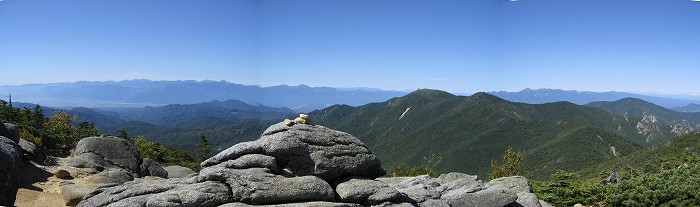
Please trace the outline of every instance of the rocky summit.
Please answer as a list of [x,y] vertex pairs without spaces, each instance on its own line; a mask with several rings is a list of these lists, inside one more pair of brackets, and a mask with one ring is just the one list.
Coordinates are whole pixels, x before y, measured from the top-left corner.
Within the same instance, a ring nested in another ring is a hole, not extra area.
[[[84,207],[113,206],[196,206],[201,207],[216,206],[366,206],[548,206],[531,193],[526,179],[522,177],[510,177],[497,179],[484,184],[476,176],[459,173],[448,173],[435,178],[429,176],[380,178],[385,172],[378,158],[370,152],[360,140],[350,134],[316,125],[279,123],[269,127],[258,140],[240,143],[229,148],[201,163],[202,169],[199,173],[179,178],[166,178],[155,177],[135,178],[131,181],[103,185],[86,194],[78,206]],[[113,165],[124,166],[128,172],[133,165]],[[160,172],[159,168],[148,172]]]

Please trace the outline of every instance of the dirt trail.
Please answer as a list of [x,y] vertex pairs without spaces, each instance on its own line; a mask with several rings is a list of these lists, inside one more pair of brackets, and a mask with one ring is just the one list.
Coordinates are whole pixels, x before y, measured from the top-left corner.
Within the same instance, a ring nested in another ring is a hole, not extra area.
[[58,165],[48,166],[42,166],[30,162],[24,161],[21,171],[21,177],[19,180],[19,187],[15,202],[15,206],[20,207],[64,207],[66,206],[62,196],[62,186],[74,183],[87,183],[80,177],[76,178],[62,179],[55,176],[54,173],[58,171],[60,165],[62,165],[64,158],[56,158]]

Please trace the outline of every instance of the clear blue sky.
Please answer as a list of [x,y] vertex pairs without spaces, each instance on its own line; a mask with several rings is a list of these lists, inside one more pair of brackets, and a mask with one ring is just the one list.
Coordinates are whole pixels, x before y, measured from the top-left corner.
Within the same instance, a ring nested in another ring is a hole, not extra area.
[[144,78],[157,80],[208,79],[263,86],[280,84],[343,87],[371,87],[396,90],[431,88],[457,92],[494,91],[498,90],[515,91],[525,88],[552,88],[595,91],[668,92],[700,92],[700,2],[684,0],[521,0],[513,2],[506,0],[312,0],[225,0],[221,1],[121,0],[51,0],[2,0],[0,4],[0,86],[31,83],[68,82],[83,80],[118,80]]

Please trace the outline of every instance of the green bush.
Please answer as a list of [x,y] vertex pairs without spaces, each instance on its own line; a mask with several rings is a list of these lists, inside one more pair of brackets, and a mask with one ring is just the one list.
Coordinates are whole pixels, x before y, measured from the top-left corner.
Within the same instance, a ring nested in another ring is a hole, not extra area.
[[[533,191],[539,198],[557,206],[571,206],[577,203],[588,204],[602,203],[606,206],[700,206],[700,161],[700,157],[686,159],[692,162],[684,163],[672,168],[667,168],[654,172],[647,172],[643,170],[631,169],[620,173],[622,179],[618,182],[607,183],[600,181],[604,179],[581,179],[576,174],[562,171],[554,173],[549,181],[531,181]],[[667,161],[664,165],[671,165]],[[609,175],[607,172],[600,175]]]
[[436,177],[437,175],[436,171],[431,168],[424,166],[411,166],[405,163],[401,163],[401,164],[396,165],[391,168],[388,173],[389,176],[396,177],[406,177],[413,176],[426,175],[426,174],[431,176],[432,177]]
[[162,144],[158,142],[150,141],[142,137],[133,137],[129,139],[134,145],[139,152],[142,158],[149,158],[155,161],[160,163],[164,166],[173,165],[178,165],[190,168],[196,171],[200,169],[199,163],[186,151],[182,149],[169,147]]

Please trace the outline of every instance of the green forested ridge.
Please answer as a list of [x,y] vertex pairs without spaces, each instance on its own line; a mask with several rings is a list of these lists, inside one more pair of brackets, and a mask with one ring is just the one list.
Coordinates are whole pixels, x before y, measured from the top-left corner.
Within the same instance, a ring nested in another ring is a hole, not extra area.
[[[380,158],[387,169],[402,162],[418,166],[422,157],[432,153],[442,157],[443,161],[434,168],[440,172],[457,171],[480,175],[483,179],[489,170],[490,160],[497,159],[508,146],[512,146],[514,151],[524,152],[523,170],[532,174],[534,178],[546,178],[552,173],[561,169],[574,171],[606,161],[618,156],[629,154],[653,143],[647,143],[645,137],[637,132],[636,124],[643,118],[634,116],[625,117],[606,111],[565,102],[559,102],[543,104],[529,104],[509,102],[485,93],[477,93],[471,96],[456,96],[442,91],[423,89],[411,93],[403,97],[394,98],[382,103],[373,103],[358,107],[338,105],[310,113],[310,117],[313,122],[353,134],[365,142]],[[668,140],[674,136],[668,129],[657,141]]]
[[598,108],[618,114],[618,115],[636,117],[641,117],[647,114],[652,115],[657,119],[655,120],[663,125],[681,124],[692,130],[696,130],[700,129],[700,113],[679,112],[656,105],[653,104],[640,99],[630,98],[626,98],[611,102],[593,102],[585,105],[588,106]]
[[[35,105],[33,109],[25,107],[21,109],[13,107],[7,102],[0,100],[0,124],[7,122],[16,124],[20,137],[35,144],[49,155],[63,157],[68,156],[70,150],[74,148],[78,141],[83,138],[99,135],[100,131],[90,122],[76,122],[80,118],[76,115],[72,115],[62,110],[52,110],[52,116],[45,117],[45,112],[39,105]],[[143,158],[150,158],[165,165],[179,165],[189,167],[194,169],[198,169],[200,160],[195,160],[187,151],[180,149],[166,146],[160,143],[146,140],[142,137],[128,137],[126,131],[122,131],[120,135],[132,142],[140,153]]]

